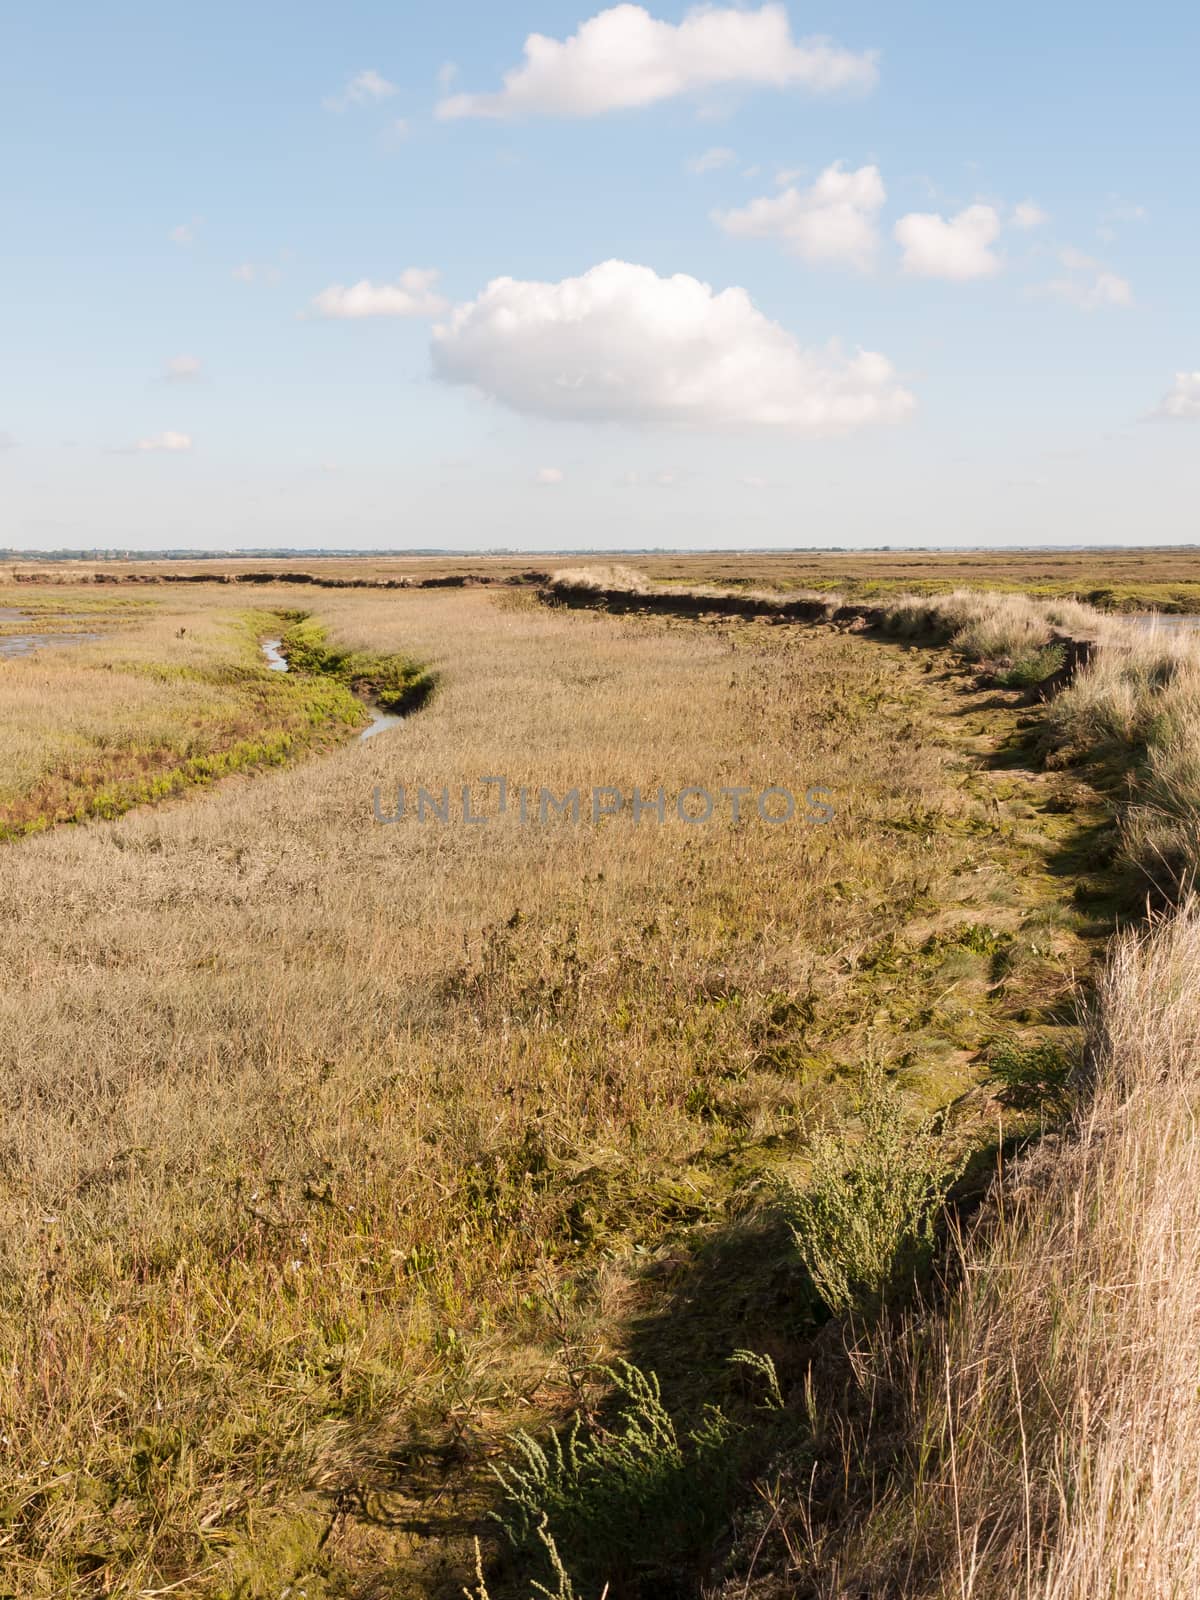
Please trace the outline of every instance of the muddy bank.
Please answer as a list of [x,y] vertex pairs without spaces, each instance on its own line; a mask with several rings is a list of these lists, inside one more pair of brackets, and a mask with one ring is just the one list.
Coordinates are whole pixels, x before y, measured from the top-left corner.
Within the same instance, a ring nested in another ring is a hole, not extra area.
[[90,583],[109,585],[221,584],[226,585],[305,585],[331,589],[358,589],[389,590],[482,587],[519,587],[545,584],[550,576],[547,572],[533,570],[501,577],[484,574],[458,574],[426,578],[341,578],[310,573],[265,570],[240,573],[214,571],[210,573],[118,573],[98,572],[68,576],[18,572],[12,573],[12,582],[36,585]]
[[[707,594],[685,591],[654,591],[549,583],[539,587],[539,597],[545,604],[626,614],[663,615],[697,618],[736,617],[765,620],[776,624],[825,622],[833,626],[895,637],[888,625],[889,608],[879,604],[849,602],[835,605],[819,595],[790,598],[734,594]],[[1077,672],[1091,660],[1100,643],[1096,637],[1076,637],[1060,630],[1050,629],[1048,643],[1062,651],[1062,663],[1051,675],[1026,690],[1031,701],[1041,702],[1057,694],[1071,682]],[[932,632],[926,642],[935,642]]]

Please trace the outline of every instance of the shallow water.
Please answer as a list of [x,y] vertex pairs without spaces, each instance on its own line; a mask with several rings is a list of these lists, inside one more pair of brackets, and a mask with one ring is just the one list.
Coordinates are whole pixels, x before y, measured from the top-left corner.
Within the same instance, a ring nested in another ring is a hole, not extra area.
[[[103,635],[90,631],[47,633],[34,632],[0,635],[0,658],[18,658],[28,656],[41,649],[82,644],[99,639]],[[11,607],[0,607],[0,623],[15,622],[33,623],[34,619],[30,613]],[[64,616],[59,620],[70,621],[84,621],[89,619],[82,617]]]
[[[356,695],[370,717],[370,723],[359,735],[359,740],[365,740],[400,724],[405,719],[400,715],[387,712],[375,706],[363,696]],[[271,670],[287,672],[289,667],[286,657],[281,653],[281,639],[263,640],[261,648]]]
[[1200,630],[1200,615],[1188,614],[1171,614],[1156,612],[1125,613],[1127,620],[1131,620],[1140,628],[1148,630],[1160,630],[1168,632],[1190,633]]

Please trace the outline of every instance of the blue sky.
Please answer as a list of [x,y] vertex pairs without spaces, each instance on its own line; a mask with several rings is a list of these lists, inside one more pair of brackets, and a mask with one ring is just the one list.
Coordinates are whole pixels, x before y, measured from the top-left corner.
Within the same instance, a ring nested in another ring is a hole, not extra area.
[[954,5],[686,6],[309,4],[169,8],[131,3],[8,5],[0,16],[0,216],[0,546],[271,546],[521,548],[1167,542],[1197,539],[1200,427],[1195,77],[1200,18],[1194,5]]

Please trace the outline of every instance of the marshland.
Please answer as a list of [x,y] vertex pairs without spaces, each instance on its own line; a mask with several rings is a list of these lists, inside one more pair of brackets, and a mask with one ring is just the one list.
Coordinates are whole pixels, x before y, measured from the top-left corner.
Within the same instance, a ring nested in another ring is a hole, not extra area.
[[[1197,839],[1200,660],[1186,635],[1011,588],[892,596],[869,622],[825,587],[754,576],[753,591],[822,598],[810,622],[708,609],[721,586],[701,559],[693,576],[578,567],[541,581],[377,591],[276,583],[121,586],[21,581],[0,591],[0,632],[63,634],[63,644],[0,660],[0,1084],[0,1351],[0,1591],[18,1595],[600,1596],[1192,1594],[1196,1545],[1193,1167],[1200,940],[1188,895]],[[704,825],[617,812],[528,826],[493,803],[484,824],[376,820],[373,795],[474,785],[501,775],[516,790],[828,789],[833,817],[819,828],[718,808]],[[1090,642],[1071,680],[1045,692],[1071,638]],[[359,739],[373,704],[402,713],[378,738]],[[631,599],[618,615],[595,597],[617,588]],[[658,602],[693,589],[695,615]]]

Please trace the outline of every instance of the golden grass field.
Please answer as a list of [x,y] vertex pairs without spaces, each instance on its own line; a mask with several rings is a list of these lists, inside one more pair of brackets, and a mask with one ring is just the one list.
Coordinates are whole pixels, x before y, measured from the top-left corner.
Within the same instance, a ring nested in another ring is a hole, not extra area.
[[[1155,1539],[1178,1543],[1196,1496],[1179,1478],[1196,1402],[1180,1411],[1193,1306],[1119,1286],[1133,1251],[1141,1285],[1195,1270],[1162,1186],[1192,1181],[1188,1059],[1158,1074],[1164,1023],[1132,942],[1100,978],[1107,938],[1137,916],[1147,865],[1188,856],[1196,836],[1179,777],[1194,678],[1122,643],[1052,708],[980,678],[956,611],[957,646],[818,625],[603,614],[548,606],[526,587],[338,591],[291,584],[118,587],[23,581],[0,587],[0,603],[62,626],[86,610],[101,639],[0,662],[0,1440],[0,1595],[343,1597],[560,1594],[661,1595],[1185,1595],[1186,1560],[1150,1559],[1131,1531],[1145,1500],[1115,1454],[1118,1423],[1150,1474],[1177,1475]],[[1053,1120],[1061,1144],[966,1244],[966,1281],[1001,1285],[934,1316],[864,1301],[831,1323],[832,1293],[793,1240],[782,1198],[820,1179],[822,1138],[855,1147],[866,1088],[886,1095],[892,1126],[950,1176],[966,1218],[1000,1157]],[[622,1358],[657,1376],[681,1445],[637,1457],[631,1500],[607,1493],[625,1460],[560,1514],[580,1553],[574,1577],[554,1573],[543,1543],[514,1552],[488,1513],[505,1509],[495,1472],[578,1411],[619,1439],[607,1369]],[[603,818],[532,820],[377,822],[402,786],[455,793],[491,773],[529,789],[826,786],[831,823]],[[434,697],[399,728],[360,742],[364,713],[342,676],[269,672],[257,646],[301,610],[355,660],[417,662],[436,677]],[[1082,1010],[1100,994],[1109,1067],[1079,1113],[998,1087],[1001,1051],[1079,1062]],[[1042,1433],[999,1472],[987,1441],[1008,1436],[1012,1395],[971,1389],[981,1347],[1019,1395],[1046,1387],[1041,1344],[1055,1350],[1054,1383],[1085,1399],[1037,1420]],[[1141,1434],[1133,1394],[1085,1367],[1094,1289],[1137,1302],[1127,1321],[1105,1299],[1106,1363],[1135,1349],[1159,1386]],[[1121,1581],[1101,1539],[1085,1559],[1054,1540],[1085,1501],[1060,1436],[1065,1414],[1089,1446],[1080,1480],[1117,1519]],[[1134,1100],[1118,1020],[1139,982],[1138,1063],[1153,1165],[1114,1142]],[[1162,792],[1131,813],[1116,740],[1149,753]],[[999,1267],[972,1275],[988,1249],[1039,1264],[1017,1320]],[[715,1406],[730,1481],[691,1478]],[[1191,984],[1193,921],[1154,959]],[[735,1349],[769,1358],[771,1406]],[[719,581],[707,557],[651,576]],[[1124,1215],[1128,1205],[1155,1216],[1154,1248]],[[796,561],[755,581],[813,584]],[[999,653],[995,607],[974,656]],[[1114,559],[1094,587],[1134,580]],[[1041,635],[1021,612],[1021,648]]]

